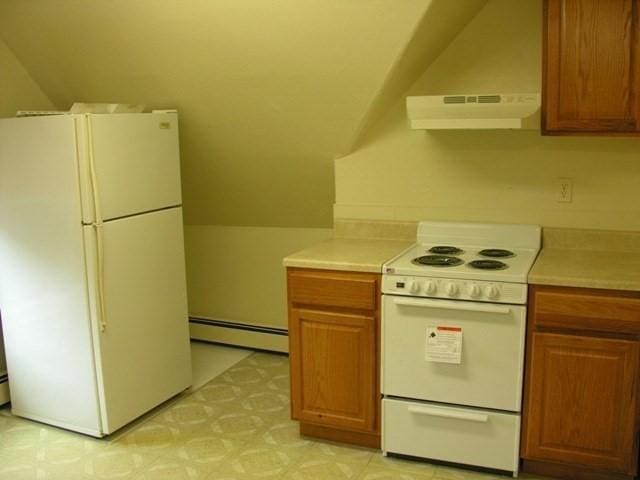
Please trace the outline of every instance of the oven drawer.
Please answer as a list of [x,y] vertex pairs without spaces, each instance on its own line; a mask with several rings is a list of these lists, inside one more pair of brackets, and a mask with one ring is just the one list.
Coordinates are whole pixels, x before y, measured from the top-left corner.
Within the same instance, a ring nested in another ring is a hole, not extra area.
[[499,413],[491,411],[453,407],[425,402],[417,402],[384,398],[383,403],[382,423],[383,451],[393,453],[515,472],[518,470],[518,460],[520,425],[520,416],[516,414]]
[[[524,306],[407,297],[384,295],[383,300],[382,331],[382,391],[384,395],[516,412],[521,411],[522,373],[523,369],[526,311]],[[437,327],[456,327],[462,330],[462,351],[460,363],[441,363],[427,360],[426,355],[428,336]]]

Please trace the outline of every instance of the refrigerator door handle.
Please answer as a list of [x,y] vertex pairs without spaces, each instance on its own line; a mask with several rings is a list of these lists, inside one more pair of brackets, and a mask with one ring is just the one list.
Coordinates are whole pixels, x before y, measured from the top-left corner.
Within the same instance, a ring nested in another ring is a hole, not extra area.
[[100,203],[96,168],[94,155],[92,125],[91,116],[87,115],[87,121],[88,157],[89,163],[90,177],[94,214],[94,220],[96,225],[102,225],[103,221]]
[[93,226],[95,230],[96,234],[97,266],[97,289],[100,332],[106,332],[107,324],[105,310],[104,278],[104,264],[103,241],[103,224],[94,223]]
[[91,116],[87,115],[87,122],[88,155],[92,196],[95,222],[92,224],[96,232],[97,266],[97,278],[98,300],[99,323],[101,332],[105,332],[107,327],[105,311],[104,278],[104,258],[103,235],[102,226],[103,228],[103,220],[100,205],[99,194],[94,154]]

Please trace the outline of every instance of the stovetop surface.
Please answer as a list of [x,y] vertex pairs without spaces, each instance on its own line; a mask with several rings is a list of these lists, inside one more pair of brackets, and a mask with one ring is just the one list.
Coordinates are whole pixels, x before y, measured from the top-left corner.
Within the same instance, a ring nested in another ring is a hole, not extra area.
[[383,268],[383,274],[408,275],[412,276],[522,283],[526,283],[528,273],[539,251],[541,243],[541,227],[535,225],[429,221],[423,221],[418,224],[416,245],[385,264]]
[[[528,273],[538,253],[537,249],[510,248],[506,246],[466,245],[455,245],[463,252],[454,254],[444,255],[435,254],[429,250],[435,246],[441,246],[445,244],[417,244],[399,256],[384,265],[383,272],[387,274],[408,275],[430,277],[526,283]],[[512,251],[513,256],[493,257],[482,255],[478,252],[490,248]],[[486,268],[474,268],[474,264]],[[436,264],[430,265],[432,257]],[[439,257],[443,258],[439,262]]]

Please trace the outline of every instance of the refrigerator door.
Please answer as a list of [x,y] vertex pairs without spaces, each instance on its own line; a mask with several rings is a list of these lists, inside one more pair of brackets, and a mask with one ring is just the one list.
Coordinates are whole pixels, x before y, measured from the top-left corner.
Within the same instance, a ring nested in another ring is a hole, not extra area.
[[0,319],[0,406],[10,401],[8,381],[7,374],[5,357],[2,337],[2,333],[1,316]]
[[80,222],[80,209],[75,134],[76,122],[70,115],[60,116],[8,119],[0,120],[0,302],[8,370],[11,377],[12,410],[14,414],[93,435],[100,435],[101,430],[86,276],[82,226]]
[[114,219],[182,204],[181,192],[177,113],[151,113],[140,114],[77,115],[83,120],[83,128],[78,137],[83,211],[83,223],[88,224],[97,221]]
[[191,376],[183,238],[182,209],[178,207],[107,222],[102,227],[84,226],[91,296],[95,330],[96,360],[102,409],[104,433],[110,433],[190,386]]
[[0,378],[7,374],[4,347],[2,329],[1,318],[1,314],[0,316]]

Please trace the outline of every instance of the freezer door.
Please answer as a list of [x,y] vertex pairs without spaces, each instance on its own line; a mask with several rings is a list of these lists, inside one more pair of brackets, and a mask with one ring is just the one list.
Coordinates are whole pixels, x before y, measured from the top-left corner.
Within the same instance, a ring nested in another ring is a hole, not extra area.
[[177,113],[160,113],[155,114],[127,114],[83,115],[83,128],[78,137],[83,205],[83,222],[90,223],[96,221],[96,205],[101,220],[108,220],[182,204],[181,192]]
[[[103,227],[85,226],[85,232],[90,281],[90,290],[96,334],[96,359],[105,433],[110,433],[190,386],[191,374],[182,221],[182,208],[175,208],[104,223]],[[94,253],[102,251],[102,262]],[[101,236],[101,248],[96,244]],[[104,303],[100,309],[100,296]]]

